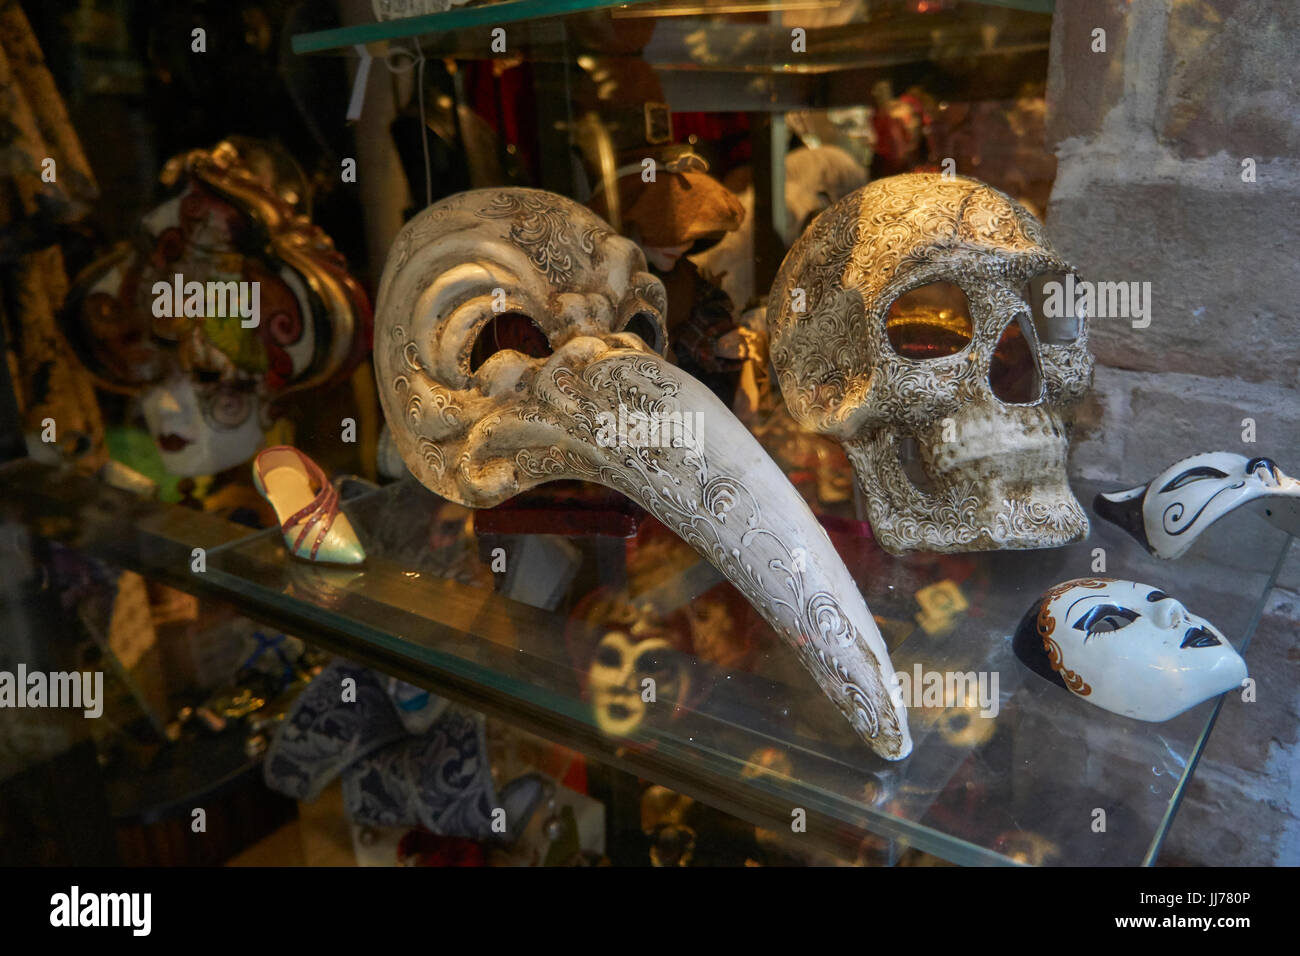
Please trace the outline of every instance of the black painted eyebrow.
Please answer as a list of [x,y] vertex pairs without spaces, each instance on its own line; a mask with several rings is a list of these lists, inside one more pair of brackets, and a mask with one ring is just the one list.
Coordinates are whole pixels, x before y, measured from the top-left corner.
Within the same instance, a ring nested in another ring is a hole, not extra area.
[[1193,481],[1214,478],[1228,478],[1227,474],[1211,466],[1199,466],[1186,470],[1177,475],[1161,488],[1161,493],[1179,488]]

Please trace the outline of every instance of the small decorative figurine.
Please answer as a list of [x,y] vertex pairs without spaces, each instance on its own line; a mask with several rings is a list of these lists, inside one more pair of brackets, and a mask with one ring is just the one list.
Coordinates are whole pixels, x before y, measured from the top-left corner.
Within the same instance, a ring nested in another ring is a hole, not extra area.
[[380,399],[397,449],[415,477],[432,491],[468,507],[489,508],[544,482],[571,478],[606,485],[633,499],[720,570],[767,620],[866,742],[887,759],[901,759],[911,750],[904,708],[890,696],[892,670],[884,641],[853,580],[806,504],[749,432],[703,384],[666,361],[665,292],[639,248],[585,208],[561,196],[527,188],[465,191],[431,206],[404,226],[390,251],[380,285],[374,353]]
[[1230,452],[1207,452],[1175,462],[1148,484],[1112,493],[1101,493],[1094,499],[1094,510],[1101,517],[1125,529],[1152,553],[1165,560],[1181,557],[1205,529],[1235,509],[1245,507],[1291,535],[1300,535],[1300,481],[1283,473],[1272,460],[1262,457],[1250,458]]
[[1089,522],[1067,483],[1065,413],[1089,388],[1093,364],[1083,315],[1044,315],[1045,294],[1072,269],[1048,244],[1040,224],[1015,201],[976,180],[932,174],[905,174],[874,182],[844,198],[819,216],[788,253],[774,284],[767,313],[771,352],[785,402],[800,425],[841,441],[853,465],[876,538],[892,554],[915,550],[945,552],[1056,547],[1085,537]]
[[1144,721],[1164,722],[1205,700],[1240,686],[1247,676],[1246,663],[1213,624],[1188,612],[1181,603],[1148,584],[1104,578],[1086,578],[1067,581],[1050,588],[1025,615],[1014,637],[1014,652],[1032,671],[1105,710]]

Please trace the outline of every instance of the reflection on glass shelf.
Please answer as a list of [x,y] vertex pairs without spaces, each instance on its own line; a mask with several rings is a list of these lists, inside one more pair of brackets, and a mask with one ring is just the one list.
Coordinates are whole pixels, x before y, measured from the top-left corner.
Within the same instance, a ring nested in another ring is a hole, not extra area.
[[[1018,0],[998,3],[963,0],[847,0],[837,3],[786,0],[656,0],[614,4],[597,0],[511,0],[503,3],[456,7],[442,13],[349,26],[293,36],[294,53],[354,53],[355,46],[371,44],[371,53],[382,53],[387,40],[404,44],[416,37],[424,55],[468,60],[522,57],[530,61],[569,62],[579,55],[639,55],[659,69],[704,69],[740,72],[816,72],[877,67],[928,60],[961,62],[1047,50],[1050,31],[1051,0]],[[505,53],[493,45],[492,29],[508,24]],[[804,30],[798,53],[792,48],[792,29]]]
[[[364,570],[336,570],[289,560],[274,531],[236,542],[209,555],[212,582],[250,604],[331,632],[381,667],[400,668],[432,688],[538,729],[561,742],[607,758],[621,756],[649,776],[771,828],[785,828],[797,808],[821,817],[841,858],[888,863],[910,845],[960,863],[1137,864],[1158,849],[1182,786],[1217,712],[1211,700],[1164,724],[1140,723],[1102,711],[1027,672],[1011,652],[1011,634],[1034,598],[1049,584],[1091,573],[1097,547],[1107,555],[1107,573],[1194,595],[1189,609],[1214,621],[1237,645],[1247,638],[1285,535],[1261,525],[1258,549],[1239,567],[1223,567],[1206,544],[1179,565],[1158,562],[1131,544],[1119,530],[1096,520],[1088,542],[1052,551],[894,558],[878,549],[843,499],[823,519],[876,615],[908,694],[915,753],[902,763],[886,764],[865,748],[758,616],[690,550],[647,518],[634,539],[473,533],[473,515],[408,481],[369,493],[346,505],[371,558]],[[1097,807],[1106,810],[1106,832],[1092,830]],[[654,700],[645,700],[646,679],[653,680]],[[1086,502],[1097,488],[1076,488]]]

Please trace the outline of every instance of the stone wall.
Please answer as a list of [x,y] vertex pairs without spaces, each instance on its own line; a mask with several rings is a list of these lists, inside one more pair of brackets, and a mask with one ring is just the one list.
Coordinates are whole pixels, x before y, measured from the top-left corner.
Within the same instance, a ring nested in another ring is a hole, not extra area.
[[[1048,94],[1048,137],[1060,164],[1047,217],[1052,239],[1088,280],[1151,282],[1151,326],[1137,329],[1124,319],[1097,319],[1089,333],[1098,364],[1095,393],[1080,414],[1071,465],[1074,474],[1125,484],[1143,483],[1181,456],[1213,449],[1273,457],[1290,474],[1300,474],[1300,131],[1300,3],[1282,0],[1056,0]],[[1268,601],[1247,661],[1260,687],[1258,702],[1225,707],[1165,846],[1164,862],[1212,864],[1300,863],[1300,548],[1293,548]],[[1254,546],[1257,518],[1240,513],[1204,535],[1192,555],[1226,555]],[[1242,181],[1245,159],[1254,160],[1254,182]],[[1254,420],[1255,442],[1243,441],[1245,419]],[[1105,52],[1094,52],[1096,29],[1105,30]],[[1167,584],[1174,591],[1179,566],[1173,563]]]

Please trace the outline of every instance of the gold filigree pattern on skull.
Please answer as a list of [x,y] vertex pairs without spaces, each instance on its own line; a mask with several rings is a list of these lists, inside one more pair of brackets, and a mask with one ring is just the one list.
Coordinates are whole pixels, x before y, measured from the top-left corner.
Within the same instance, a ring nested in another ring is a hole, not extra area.
[[[791,248],[774,283],[768,310],[772,358],[787,407],[803,426],[841,441],[852,463],[879,542],[892,553],[920,550],[943,552],[1059,546],[1087,535],[1087,517],[1070,491],[1065,472],[1067,409],[1083,397],[1091,382],[1093,364],[1084,321],[1069,343],[1040,342],[1027,289],[1032,279],[1074,271],[1050,246],[1038,221],[1009,197],[973,179],[932,174],[908,174],[879,180],[846,197],[822,214]],[[891,341],[888,323],[891,306],[906,294],[939,284],[958,286],[969,311],[969,338],[945,353],[902,354]],[[996,362],[1005,364],[1013,331],[1023,338],[1035,388],[1023,399],[998,391]],[[927,481],[918,487],[899,458],[905,447],[914,447]]]

